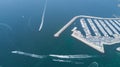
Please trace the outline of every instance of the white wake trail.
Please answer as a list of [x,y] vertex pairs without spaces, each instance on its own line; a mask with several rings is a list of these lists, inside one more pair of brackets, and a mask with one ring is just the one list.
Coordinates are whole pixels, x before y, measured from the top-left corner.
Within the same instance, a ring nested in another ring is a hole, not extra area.
[[68,60],[62,59],[52,59],[52,61],[57,62],[66,63],[79,64],[84,64],[84,62],[75,61],[67,59]]
[[92,55],[83,54],[79,55],[57,55],[51,54],[48,56],[53,57],[64,59],[84,59],[97,57],[98,56]]
[[11,51],[11,53],[16,54],[27,56],[35,58],[40,58],[41,59],[46,57],[44,55],[40,55],[29,53],[24,52],[20,51]]
[[47,5],[47,0],[46,0],[43,11],[41,22],[39,29],[39,31],[41,31],[44,23],[44,19],[46,11]]

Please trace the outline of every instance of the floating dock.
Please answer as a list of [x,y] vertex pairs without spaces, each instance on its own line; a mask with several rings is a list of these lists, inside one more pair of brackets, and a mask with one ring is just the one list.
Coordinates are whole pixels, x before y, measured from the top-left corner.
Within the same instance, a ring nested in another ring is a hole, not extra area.
[[[78,29],[76,26],[70,31],[74,32],[70,35],[73,37],[79,40],[89,46],[102,53],[106,52],[104,50],[104,45],[112,45],[116,43],[120,43],[120,18],[104,18],[91,16],[79,15],[81,16],[76,16],[74,17],[64,26],[56,33],[54,35],[55,37],[59,37],[61,33],[67,29],[72,23],[74,23],[75,20],[80,19],[80,26],[82,26],[81,29]],[[83,30],[83,31],[80,30],[84,29]],[[84,33],[86,34],[83,34]],[[94,34],[96,35],[93,35]]]

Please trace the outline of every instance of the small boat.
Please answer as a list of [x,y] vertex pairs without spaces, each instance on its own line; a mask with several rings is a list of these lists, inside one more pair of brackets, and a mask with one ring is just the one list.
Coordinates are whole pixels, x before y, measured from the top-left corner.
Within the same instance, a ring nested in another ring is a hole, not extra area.
[[120,47],[117,47],[116,50],[119,51],[120,51]]

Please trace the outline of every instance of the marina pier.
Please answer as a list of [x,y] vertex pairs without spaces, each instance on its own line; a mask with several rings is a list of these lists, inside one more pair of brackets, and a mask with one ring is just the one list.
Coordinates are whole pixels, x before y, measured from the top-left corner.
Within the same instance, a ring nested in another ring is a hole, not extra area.
[[[55,37],[59,37],[61,33],[65,31],[72,23],[74,23],[75,20],[80,19],[80,26],[82,26],[83,31],[80,30],[82,29],[78,29],[77,27],[75,27],[70,31],[74,32],[70,35],[73,37],[84,43],[89,46],[102,53],[105,53],[104,49],[104,45],[112,45],[116,43],[120,43],[120,18],[104,18],[91,16],[79,15],[81,16],[76,16],[74,17],[64,26],[56,33],[54,35]],[[86,34],[83,34],[84,33]],[[94,34],[96,35],[93,35]]]

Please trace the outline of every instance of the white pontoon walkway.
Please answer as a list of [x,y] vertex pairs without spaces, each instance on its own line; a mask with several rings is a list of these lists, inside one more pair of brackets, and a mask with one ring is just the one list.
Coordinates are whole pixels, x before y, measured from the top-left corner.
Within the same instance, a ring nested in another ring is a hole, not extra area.
[[117,30],[111,25],[109,21],[105,20],[104,20],[107,24],[113,31],[115,34],[119,34]]
[[120,31],[120,27],[116,24],[114,24],[116,23],[111,20],[109,20],[114,27],[118,30]]
[[106,32],[97,20],[95,19],[94,21],[100,30],[104,35],[104,36],[108,36],[107,32]]
[[120,26],[120,23],[116,20],[112,20],[119,26]]
[[120,23],[120,20],[117,21]]
[[113,35],[112,31],[111,31],[105,23],[101,20],[99,20],[99,21],[104,28],[109,34],[109,35]]
[[80,21],[85,33],[86,33],[86,36],[91,36],[91,33],[84,19],[81,19]]
[[[107,18],[95,17],[91,16],[79,15],[81,16],[76,16],[74,17],[64,26],[56,33],[54,35],[55,37],[59,37],[61,33],[65,31],[72,23],[74,23],[75,20],[80,19],[80,24],[82,25],[80,25],[82,29],[79,29],[75,26],[76,27],[73,27],[71,36],[79,40],[89,46],[102,53],[106,52],[104,50],[104,45],[111,45],[116,43],[120,43],[120,41],[117,40],[120,40],[120,33],[119,35],[120,31],[117,29],[120,29],[120,26],[116,26],[119,25],[120,25],[120,22],[117,20],[120,20],[120,18]],[[91,35],[91,29],[88,28],[92,28],[92,31],[93,29],[95,35]],[[83,28],[83,30],[85,33],[84,35],[82,31]],[[88,27],[89,26],[91,27]],[[91,37],[88,37],[89,36]]]
[[101,36],[101,35],[98,30],[94,24],[91,19],[87,19],[94,32],[96,36]]

